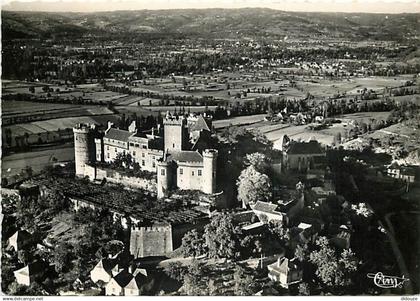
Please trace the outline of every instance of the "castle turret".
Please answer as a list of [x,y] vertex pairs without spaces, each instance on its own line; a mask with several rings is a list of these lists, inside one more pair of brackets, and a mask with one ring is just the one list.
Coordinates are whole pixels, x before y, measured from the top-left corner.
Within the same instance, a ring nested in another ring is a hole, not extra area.
[[95,150],[94,136],[94,132],[95,126],[87,124],[79,124],[73,128],[74,136],[75,160],[76,176],[84,177],[85,173],[84,174],[85,165],[90,162],[94,162],[96,153]]
[[156,161],[157,165],[157,196],[159,199],[165,197],[169,195],[169,190],[171,187],[172,174],[171,173],[171,162],[167,162],[165,156],[165,154],[163,158]]
[[208,194],[212,194],[216,192],[216,171],[217,159],[218,151],[214,149],[206,149],[203,153],[203,179],[202,190],[203,192]]
[[164,126],[164,150],[169,152],[174,151],[180,151],[185,149],[186,145],[186,140],[188,136],[186,124],[186,119],[182,117],[168,117],[163,120]]

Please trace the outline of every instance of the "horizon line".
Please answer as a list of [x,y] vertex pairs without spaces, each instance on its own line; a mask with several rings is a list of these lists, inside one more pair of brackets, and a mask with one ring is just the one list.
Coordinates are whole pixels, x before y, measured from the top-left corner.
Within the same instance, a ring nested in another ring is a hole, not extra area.
[[203,0],[156,0],[151,3],[145,3],[145,0],[124,0],[120,1],[110,0],[89,0],[53,1],[25,0],[21,1],[11,0],[2,0],[1,10],[15,12],[73,13],[91,13],[133,11],[204,10],[218,9],[223,10],[254,9],[266,9],[287,12],[328,13],[393,14],[416,14],[420,13],[420,0],[404,0],[400,1],[390,0],[286,0]]
[[9,12],[24,13],[63,13],[86,14],[102,13],[119,12],[129,12],[152,11],[158,11],[195,10],[230,10],[253,9],[266,9],[280,12],[301,13],[318,13],[333,14],[337,13],[344,14],[368,14],[401,15],[406,14],[411,15],[420,14],[420,11],[412,12],[377,12],[355,11],[325,11],[317,10],[319,11],[311,10],[289,10],[279,9],[267,7],[239,7],[231,8],[215,7],[193,8],[162,8],[148,9],[144,8],[140,9],[118,9],[108,10],[86,11],[59,10],[50,11],[46,10],[23,10],[5,9],[2,5],[1,10]]

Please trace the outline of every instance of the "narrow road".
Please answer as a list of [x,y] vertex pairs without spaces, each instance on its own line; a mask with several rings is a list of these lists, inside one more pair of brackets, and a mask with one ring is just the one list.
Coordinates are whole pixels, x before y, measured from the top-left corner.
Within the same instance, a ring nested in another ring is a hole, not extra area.
[[[402,275],[406,276],[410,275],[409,271],[405,262],[403,254],[399,248],[399,244],[395,238],[395,231],[390,218],[397,213],[395,212],[392,212],[385,214],[384,219],[386,223],[386,228],[380,220],[379,222],[380,226],[387,230],[386,232],[390,240],[393,251]],[[413,287],[411,281],[407,281],[406,284],[406,294],[413,294]],[[407,213],[420,215],[420,211],[408,211]]]

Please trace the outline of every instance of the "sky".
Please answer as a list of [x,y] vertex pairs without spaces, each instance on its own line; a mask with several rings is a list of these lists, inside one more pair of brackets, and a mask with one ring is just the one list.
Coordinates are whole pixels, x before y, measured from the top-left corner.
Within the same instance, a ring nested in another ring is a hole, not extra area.
[[115,10],[170,9],[195,8],[231,8],[254,7],[263,7],[288,11],[306,11],[329,12],[356,12],[379,13],[420,13],[420,0],[57,0],[45,0],[41,1],[25,0],[16,1],[12,0],[1,0],[3,10],[25,11],[51,11],[63,12],[67,11],[76,12],[113,11]]

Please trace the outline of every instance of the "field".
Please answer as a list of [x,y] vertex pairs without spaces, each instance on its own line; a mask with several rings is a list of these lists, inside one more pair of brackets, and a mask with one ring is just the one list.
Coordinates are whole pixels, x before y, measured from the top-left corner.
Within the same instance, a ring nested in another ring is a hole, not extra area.
[[68,104],[42,103],[24,101],[2,100],[2,117],[4,125],[15,123],[30,122],[30,121],[51,119],[56,118],[65,117],[88,116],[108,114],[112,114],[113,112],[105,107],[101,106],[88,106]]
[[74,160],[74,149],[72,144],[68,144],[55,148],[44,150],[34,151],[30,152],[13,154],[2,158],[2,165],[1,169],[2,173],[2,178],[6,177],[10,177],[19,174],[25,167],[30,166],[35,174],[39,173],[46,167],[54,163],[53,159],[56,158],[58,162],[65,162]]
[[348,95],[358,95],[365,88],[374,90],[381,93],[385,87],[398,87],[404,85],[407,80],[412,80],[412,76],[384,77],[373,76],[369,77],[364,77],[339,80],[315,79],[312,78],[304,80],[297,80],[297,86],[304,91],[308,92],[316,97],[325,97],[333,95],[331,94],[344,93],[344,92]]
[[261,114],[257,115],[245,116],[236,117],[229,119],[217,120],[213,122],[213,125],[215,129],[219,129],[230,126],[231,125],[238,126],[243,125],[247,125],[263,121],[266,114]]
[[347,123],[353,120],[358,122],[366,122],[372,119],[379,120],[387,120],[390,114],[390,112],[360,112],[362,113],[345,114],[336,119],[340,119],[343,122],[347,122]]

